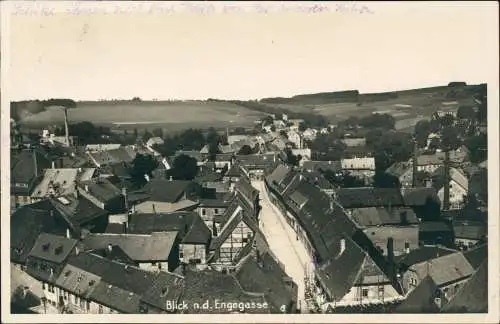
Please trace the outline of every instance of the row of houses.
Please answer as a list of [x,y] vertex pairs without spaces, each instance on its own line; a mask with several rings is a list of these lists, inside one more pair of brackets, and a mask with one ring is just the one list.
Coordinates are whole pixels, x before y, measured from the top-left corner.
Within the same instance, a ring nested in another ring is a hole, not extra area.
[[[421,238],[426,235],[418,218],[426,199],[415,199],[415,195],[403,195],[399,189],[357,188],[339,188],[331,196],[313,183],[302,173],[280,165],[266,179],[266,187],[273,202],[286,216],[289,226],[294,230],[314,261],[314,270],[309,281],[309,298],[325,311],[330,308],[349,307],[354,305],[373,304],[383,304],[403,301],[429,273],[419,271],[420,263],[416,262],[406,267],[401,267],[401,260],[424,249]],[[456,274],[433,279],[446,297],[443,301],[443,305],[450,301],[455,291],[459,291],[476,269],[466,262],[457,261]],[[432,256],[424,260],[432,264],[436,273],[446,273],[453,270],[454,263]],[[463,260],[463,253],[450,249],[454,254],[448,258]]]

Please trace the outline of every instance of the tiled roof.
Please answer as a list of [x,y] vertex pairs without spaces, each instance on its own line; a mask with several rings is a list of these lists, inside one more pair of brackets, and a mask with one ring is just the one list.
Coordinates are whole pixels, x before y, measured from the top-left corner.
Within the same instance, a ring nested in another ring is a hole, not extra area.
[[202,154],[200,152],[196,151],[188,151],[180,150],[176,152],[175,157],[177,157],[181,155],[186,155],[195,159],[199,162],[202,162],[203,160]]
[[418,223],[418,219],[412,209],[406,208],[400,208],[396,207],[391,209],[380,207],[368,207],[366,208],[357,208],[352,211],[351,218],[361,227],[369,227],[383,225],[397,225],[414,224]]
[[95,152],[90,152],[88,153],[92,160],[96,163],[101,166],[105,165],[118,163],[125,162],[129,163],[133,161],[135,157],[136,153],[134,150],[128,147],[121,147],[119,148],[105,151]]
[[422,232],[450,232],[453,230],[451,226],[447,223],[439,221],[424,221],[426,222],[421,222],[419,225],[419,231]]
[[168,202],[172,203],[177,201],[189,188],[193,182],[192,181],[176,180],[152,179],[140,191],[145,192],[150,195],[150,200],[155,201]]
[[305,178],[310,182],[319,188],[325,190],[332,190],[335,188],[334,187],[320,172],[316,171],[313,171],[309,172],[304,172],[302,173]]
[[453,229],[455,238],[466,239],[479,240],[483,238],[487,235],[487,226],[483,224],[478,223],[474,224],[463,223],[459,222],[455,222],[453,225]]
[[364,146],[366,143],[366,139],[364,138],[345,138],[341,140],[346,146],[351,147]]
[[401,176],[406,172],[412,168],[412,162],[396,162],[390,167],[386,170],[386,173],[390,174],[399,178]]
[[83,196],[76,198],[72,195],[65,195],[67,196],[56,198],[51,198],[50,201],[54,207],[54,208],[58,210],[60,214],[64,215],[70,222],[76,226],[80,226],[85,224],[99,217],[107,215],[108,213],[107,211],[100,208],[95,205]]
[[251,182],[247,179],[247,178],[243,177],[236,183],[235,187],[237,191],[243,195],[244,198],[248,200],[248,203],[253,204],[259,194],[258,190],[252,186]]
[[337,190],[337,198],[340,204],[345,208],[377,207],[388,206],[403,206],[404,204],[400,191],[396,188],[380,188],[362,187],[360,188],[341,188]]
[[292,174],[291,170],[285,165],[281,164],[279,164],[276,168],[266,179],[269,184],[273,185],[273,183],[275,183],[279,185],[283,182],[288,175]]
[[[36,150],[31,151],[27,150],[23,150],[23,151],[15,155],[15,157],[11,159],[11,189],[13,193],[29,195],[36,176],[43,176],[43,170],[51,167],[51,161],[44,155]],[[15,184],[25,184],[29,186],[26,188],[15,186]]]
[[173,247],[178,234],[177,232],[164,232],[160,233],[152,233],[151,235],[121,234],[88,234],[83,241],[83,244],[90,249],[100,249],[107,248],[108,245],[120,247],[123,252],[133,260],[139,262],[163,261],[167,260]]
[[59,196],[69,194],[76,190],[75,186],[75,182],[77,179],[78,169],[46,169],[40,182],[33,190],[32,196],[37,197],[46,197],[52,195]]
[[[237,280],[231,275],[215,271],[208,270],[206,271],[191,271],[185,274],[185,284],[183,292],[183,300],[190,305],[197,303],[201,305],[207,301],[214,306],[215,300],[226,301],[233,303],[243,303],[254,302],[262,303],[266,302],[265,297],[253,296],[248,294],[243,291],[238,284]],[[213,306],[210,310],[196,309],[192,307],[185,313],[225,313],[238,312],[238,309],[230,309],[229,308],[215,309]],[[258,312],[265,313],[270,311],[267,309],[246,309],[245,312]]]
[[463,253],[466,258],[472,266],[476,269],[488,258],[488,245],[486,244],[482,244],[482,245],[475,247],[464,252]]
[[437,286],[434,282],[431,277],[427,276],[427,277],[423,279],[417,287],[413,290],[410,293],[403,302],[396,307],[394,313],[435,313],[439,312],[439,308],[435,302],[435,297],[439,296],[437,291],[439,291]]
[[367,237],[372,241],[374,245],[380,247],[385,251],[387,246],[388,239],[393,237],[393,246],[395,252],[404,253],[406,247],[405,243],[409,243],[409,249],[412,250],[419,248],[419,234],[417,225],[413,225],[411,226],[389,226],[371,227],[364,230]]
[[202,219],[197,215],[192,217],[192,221],[187,232],[183,238],[182,242],[185,244],[200,244],[209,245],[211,240],[212,234],[210,230]]
[[488,313],[488,261],[486,259],[464,285],[441,310],[446,313]]
[[408,254],[406,254],[398,258],[397,262],[404,267],[409,267],[413,265],[446,255],[457,252],[456,250],[435,246],[424,246],[412,251]]
[[406,188],[402,190],[403,200],[405,205],[413,207],[426,205],[429,199],[436,201],[438,201],[437,193],[436,189],[432,188]]
[[297,297],[296,284],[292,285],[296,287],[287,286],[289,282],[293,282],[274,259],[270,254],[266,253],[259,256],[259,261],[254,257],[250,257],[245,260],[238,271],[236,277],[241,285],[246,291],[260,293],[264,293],[272,306],[272,311],[277,312],[283,312],[280,309],[282,305],[288,306],[296,302]]
[[184,199],[174,203],[153,201],[145,201],[138,204],[134,206],[136,212],[141,213],[153,213],[157,212],[164,213],[169,213],[179,211],[187,210],[191,210],[195,209],[199,202],[192,201],[188,199]]
[[136,265],[136,260],[131,259],[119,246],[113,246],[113,247],[110,252],[109,248],[108,247],[97,249],[92,249],[91,253],[105,258],[114,261],[125,264],[134,265]]
[[341,255],[333,255],[319,268],[316,271],[319,280],[329,297],[336,301],[340,301],[354,285],[361,273],[363,264],[367,256],[351,239],[345,239],[345,249]]
[[428,260],[428,261],[413,265],[412,267],[422,279],[427,274],[432,278],[436,285],[440,286],[454,281],[468,277],[474,273],[474,269],[462,253],[458,252],[445,255],[438,258]]
[[41,233],[38,237],[28,257],[35,257],[39,259],[50,261],[56,263],[60,263],[64,262],[71,252],[76,245],[77,241],[73,239],[69,239],[65,237],[61,236],[54,235],[46,233]]
[[11,216],[10,225],[10,237],[11,261],[17,263],[24,263],[29,253],[33,247],[38,237],[41,233],[49,233],[59,235],[65,235],[68,227],[67,223],[57,214],[45,208],[47,201],[40,201],[42,202],[24,206],[15,211]]
[[79,186],[80,190],[82,190],[86,192],[92,196],[100,201],[105,203],[110,201],[116,199],[121,196],[121,190],[111,183],[109,180],[100,178],[101,179],[95,179],[88,181],[80,182]]
[[330,170],[334,172],[337,172],[342,170],[341,162],[339,161],[304,161],[303,164],[303,168],[306,170],[311,171]]

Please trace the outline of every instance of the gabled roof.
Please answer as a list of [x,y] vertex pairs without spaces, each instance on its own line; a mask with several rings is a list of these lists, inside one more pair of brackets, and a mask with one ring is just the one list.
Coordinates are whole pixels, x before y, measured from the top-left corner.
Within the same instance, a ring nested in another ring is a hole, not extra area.
[[441,310],[446,313],[488,313],[488,261],[486,259],[464,285]]
[[304,161],[302,167],[306,170],[311,171],[330,170],[334,172],[337,172],[342,170],[341,162],[339,161]]
[[[37,176],[43,176],[43,170],[51,167],[51,162],[45,155],[36,150],[28,151],[30,150],[24,150],[11,159],[11,190],[13,193],[29,195],[30,193],[32,184],[36,177]],[[19,187],[14,185],[17,184],[25,184],[29,187]]]
[[18,209],[11,215],[10,226],[10,237],[11,261],[17,263],[24,263],[27,257],[34,245],[38,237],[42,233],[49,233],[64,236],[69,226],[59,214],[52,212],[45,207],[48,201],[40,201],[42,202],[23,206]]
[[315,271],[321,284],[329,297],[335,301],[340,301],[354,285],[359,278],[366,258],[368,257],[362,249],[357,246],[350,238],[345,238],[345,250],[340,254],[333,254],[322,266]]
[[198,202],[192,201],[188,199],[184,199],[174,203],[153,201],[147,200],[149,201],[144,201],[134,206],[135,211],[139,213],[153,213],[157,212],[166,213],[170,213],[178,211],[193,210],[198,204]]
[[397,162],[390,166],[386,171],[386,173],[395,176],[399,178],[400,177],[404,174],[409,171],[411,171],[412,166],[412,162],[411,161],[409,162]]
[[184,236],[182,240],[183,244],[198,244],[209,245],[211,240],[212,234],[210,230],[202,219],[198,216],[194,216],[187,232]]
[[361,227],[370,227],[384,225],[400,225],[417,224],[418,220],[414,212],[409,208],[392,208],[390,209],[382,207],[368,207],[366,208],[357,208],[352,211],[351,218]]
[[96,164],[101,166],[105,165],[118,163],[125,162],[129,163],[133,161],[136,155],[136,153],[132,148],[128,147],[118,147],[120,148],[105,151],[93,152],[88,152],[88,154],[91,158]]
[[197,162],[202,162],[203,160],[202,153],[201,153],[197,151],[190,151],[180,150],[175,153],[175,157],[177,157],[181,155],[186,155],[197,160]]
[[483,244],[463,252],[464,255],[470,264],[476,269],[488,258],[488,246],[487,244]]
[[82,196],[75,198],[74,195],[65,195],[67,196],[56,198],[51,198],[50,201],[54,208],[69,221],[75,226],[81,226],[95,219],[108,214],[108,211],[102,209],[93,204],[91,201]]
[[118,188],[107,179],[100,178],[98,179],[94,179],[90,181],[83,181],[79,183],[79,188],[103,203],[105,203],[118,198],[122,195],[121,189]]
[[422,232],[452,232],[453,230],[451,226],[447,223],[443,221],[424,221],[419,224],[419,231]]
[[435,302],[435,298],[439,296],[439,289],[430,276],[426,276],[414,290],[413,289],[403,302],[396,307],[394,313],[435,313],[439,312],[439,307]]
[[479,240],[483,238],[487,235],[487,225],[479,223],[471,224],[465,222],[454,222],[453,227],[455,238],[466,239]]
[[290,169],[286,165],[282,164],[279,164],[270,175],[268,175],[266,179],[269,184],[273,185],[273,183],[275,183],[279,185],[284,181],[287,176],[288,175],[292,173]]
[[243,170],[242,172],[241,166],[239,162],[234,162],[224,176],[227,177],[241,177],[243,174]]
[[37,197],[46,197],[52,195],[59,196],[69,194],[76,190],[75,186],[75,182],[77,179],[78,169],[54,169],[50,168],[44,170],[43,177],[38,185],[33,189],[32,196]]
[[266,253],[257,257],[249,257],[244,260],[236,275],[237,279],[244,290],[247,291],[266,294],[266,299],[271,302],[272,311],[277,312],[283,312],[280,309],[282,305],[288,306],[295,302],[297,298],[297,293],[296,289],[290,289],[287,285],[292,281],[278,263],[270,254]]
[[[183,300],[189,305],[196,303],[200,305],[208,301],[213,306],[216,300],[223,301],[230,301],[233,303],[263,303],[267,300],[262,296],[251,295],[244,292],[238,283],[234,276],[211,270],[205,271],[190,271],[185,274],[185,284],[182,292]],[[191,307],[184,313],[229,313],[237,311],[239,309],[231,309],[227,308],[217,309],[214,306],[207,310],[201,308],[197,309]],[[268,309],[249,308],[244,310],[247,313],[268,313]]]
[[141,190],[141,192],[144,192],[150,195],[150,200],[155,201],[164,202],[168,202],[172,203],[178,201],[183,194],[187,191],[193,182],[191,181],[179,180],[151,179]]
[[408,188],[402,189],[403,200],[406,207],[407,206],[416,207],[421,206],[425,206],[429,199],[431,200],[438,201],[437,192],[435,188],[427,188],[423,187],[421,188]]
[[462,253],[459,252],[453,253],[413,265],[412,267],[422,279],[427,275],[431,277],[437,286],[445,285],[447,283],[466,278],[473,274],[474,269]]
[[388,206],[404,206],[403,198],[398,188],[382,188],[362,187],[360,188],[341,188],[337,190],[337,198],[340,204],[345,208],[377,207]]
[[403,255],[398,258],[397,262],[404,267],[409,267],[413,265],[446,255],[457,252],[458,251],[446,248],[437,246],[423,246],[415,250],[410,251],[410,253]]
[[238,192],[247,200],[249,204],[253,204],[258,196],[259,195],[259,191],[255,188],[254,188],[249,180],[245,177],[241,177],[239,181],[236,183],[235,187]]
[[333,190],[334,186],[318,171],[311,171],[307,172],[307,171],[302,173],[303,175],[308,181],[316,186],[321,189],[326,190]]
[[164,261],[168,260],[170,254],[178,234],[177,232],[164,232],[160,233],[153,233],[150,235],[124,234],[89,234],[82,241],[84,245],[90,249],[96,249],[97,250],[106,248],[111,244],[112,249],[116,246],[120,247],[123,252],[131,259],[138,262],[149,262]]
[[55,263],[63,263],[68,257],[76,245],[78,240],[71,239],[61,236],[45,233],[41,233],[38,237],[30,253],[29,252],[29,257],[35,257],[39,259],[46,260]]

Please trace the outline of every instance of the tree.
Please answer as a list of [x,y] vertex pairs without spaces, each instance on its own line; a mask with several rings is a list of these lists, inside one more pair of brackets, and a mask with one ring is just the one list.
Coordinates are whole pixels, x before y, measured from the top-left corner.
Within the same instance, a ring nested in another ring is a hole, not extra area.
[[461,141],[458,137],[459,133],[457,129],[453,127],[447,127],[442,130],[441,141],[441,149],[445,151],[452,150],[456,150],[461,145]]
[[152,134],[154,137],[158,137],[163,138],[164,134],[164,132],[162,128],[155,128],[154,130],[153,128]]
[[467,119],[472,120],[476,118],[476,112],[475,112],[473,107],[468,105],[460,105],[457,111],[457,117],[461,119]]
[[470,161],[474,163],[478,163],[483,161],[487,159],[487,152],[488,146],[487,135],[483,133],[469,138],[465,141],[465,145],[470,152]]
[[252,148],[248,145],[243,145],[237,154],[240,155],[248,155],[253,154],[253,152]]
[[138,136],[138,132],[137,128],[134,128],[133,133],[134,137],[137,138]]
[[451,114],[445,114],[445,115],[439,118],[439,122],[442,129],[443,128],[449,127],[453,125],[455,119],[453,115]]
[[174,159],[172,168],[167,171],[167,176],[172,178],[176,180],[193,180],[196,176],[198,172],[197,160],[187,155],[181,154]]
[[287,139],[288,139],[288,135],[286,131],[284,130],[280,130],[280,132],[279,132],[281,136]]
[[415,126],[414,133],[417,143],[419,147],[425,147],[427,144],[428,136],[430,135],[431,131],[431,125],[430,121],[426,120],[419,120]]
[[272,132],[275,132],[276,130],[276,126],[274,125],[272,125],[270,129],[271,129]]
[[265,117],[262,120],[262,126],[264,126],[268,125],[273,124],[273,120],[272,116],[269,115]]
[[149,139],[153,137],[153,134],[151,133],[147,130],[146,130],[142,138],[143,138],[144,141],[148,141]]
[[294,166],[298,166],[300,161],[302,157],[299,155],[297,156],[293,154],[291,149],[290,148],[286,148],[285,151],[287,158],[287,164]]
[[298,129],[300,132],[304,132],[308,127],[306,123],[305,122],[301,122],[298,127]]
[[131,173],[132,181],[138,186],[143,186],[146,182],[145,175],[152,176],[152,171],[156,169],[159,165],[158,161],[154,159],[151,155],[147,155],[137,154],[132,163],[132,169]]

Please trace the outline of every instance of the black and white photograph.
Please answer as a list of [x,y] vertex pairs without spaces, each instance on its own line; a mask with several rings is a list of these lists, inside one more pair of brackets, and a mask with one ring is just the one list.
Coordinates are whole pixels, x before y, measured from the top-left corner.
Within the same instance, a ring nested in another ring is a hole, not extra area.
[[2,202],[2,322],[161,322],[408,322],[499,322],[498,210],[498,56],[498,2],[358,2],[76,1],[3,1],[2,6],[1,188]]

